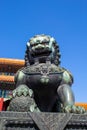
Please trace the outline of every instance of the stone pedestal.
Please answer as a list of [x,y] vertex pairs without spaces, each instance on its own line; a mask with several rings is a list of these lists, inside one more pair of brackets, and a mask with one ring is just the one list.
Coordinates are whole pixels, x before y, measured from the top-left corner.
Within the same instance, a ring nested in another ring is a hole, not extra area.
[[84,130],[82,129],[87,130],[87,114],[70,114],[68,113],[69,114],[61,113],[44,113],[40,112],[36,113],[18,112],[8,112],[8,111],[6,112],[2,111],[4,112],[0,112],[0,130]]

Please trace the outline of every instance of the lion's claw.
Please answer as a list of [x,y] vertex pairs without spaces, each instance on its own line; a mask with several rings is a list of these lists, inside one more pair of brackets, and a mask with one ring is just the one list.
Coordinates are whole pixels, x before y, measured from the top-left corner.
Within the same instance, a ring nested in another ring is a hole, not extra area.
[[30,89],[25,85],[21,85],[13,91],[13,97],[19,96],[18,97],[22,96],[22,95],[26,97],[27,96],[29,95],[32,99],[33,95],[33,91]]
[[71,113],[82,114],[86,112],[85,108],[80,106],[70,105],[69,105],[65,107],[64,106],[63,111],[66,113]]

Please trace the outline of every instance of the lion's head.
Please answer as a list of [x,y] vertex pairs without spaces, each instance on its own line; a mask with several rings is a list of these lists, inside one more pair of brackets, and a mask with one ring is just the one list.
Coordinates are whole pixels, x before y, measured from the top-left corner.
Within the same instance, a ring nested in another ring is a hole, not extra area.
[[59,47],[57,43],[54,38],[47,35],[43,35],[44,34],[40,35],[36,35],[29,40],[29,42],[27,42],[27,47],[25,57],[25,64],[26,66],[34,64],[37,59],[39,62],[40,63],[44,63],[47,61],[45,60],[50,60],[52,64],[53,63],[57,65],[59,65],[60,61],[59,62],[60,56],[59,51]]

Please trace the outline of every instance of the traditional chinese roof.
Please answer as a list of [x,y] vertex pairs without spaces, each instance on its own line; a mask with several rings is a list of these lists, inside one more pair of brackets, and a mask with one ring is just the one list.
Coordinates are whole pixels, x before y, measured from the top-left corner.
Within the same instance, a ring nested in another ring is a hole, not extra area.
[[4,58],[0,58],[0,65],[8,65],[19,66],[21,66],[19,67],[24,66],[24,60],[14,59]]
[[6,75],[0,75],[0,82],[7,82],[5,83],[10,82],[14,82],[14,76],[7,76],[9,75],[5,76]]
[[0,75],[0,89],[7,90],[11,90],[15,89],[14,80],[14,76],[6,75]]
[[19,69],[24,66],[25,63],[24,60],[14,59],[4,58],[0,58],[0,72],[9,72],[14,73]]
[[14,89],[14,75],[19,69],[23,67],[25,63],[24,60],[16,59],[4,58],[0,58],[0,88],[3,89],[10,89],[10,90]]

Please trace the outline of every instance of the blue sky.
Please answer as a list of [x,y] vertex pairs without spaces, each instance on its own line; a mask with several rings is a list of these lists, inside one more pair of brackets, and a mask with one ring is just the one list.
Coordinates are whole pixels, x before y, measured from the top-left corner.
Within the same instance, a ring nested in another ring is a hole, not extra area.
[[60,47],[61,57],[61,66],[71,71],[74,77],[74,83],[72,86],[73,91],[75,95],[76,102],[86,102],[87,104],[87,0],[0,0],[0,57],[3,58],[10,58],[23,59],[24,57],[25,50],[26,46],[26,42],[33,36],[37,34],[47,34],[53,36],[57,41]]

